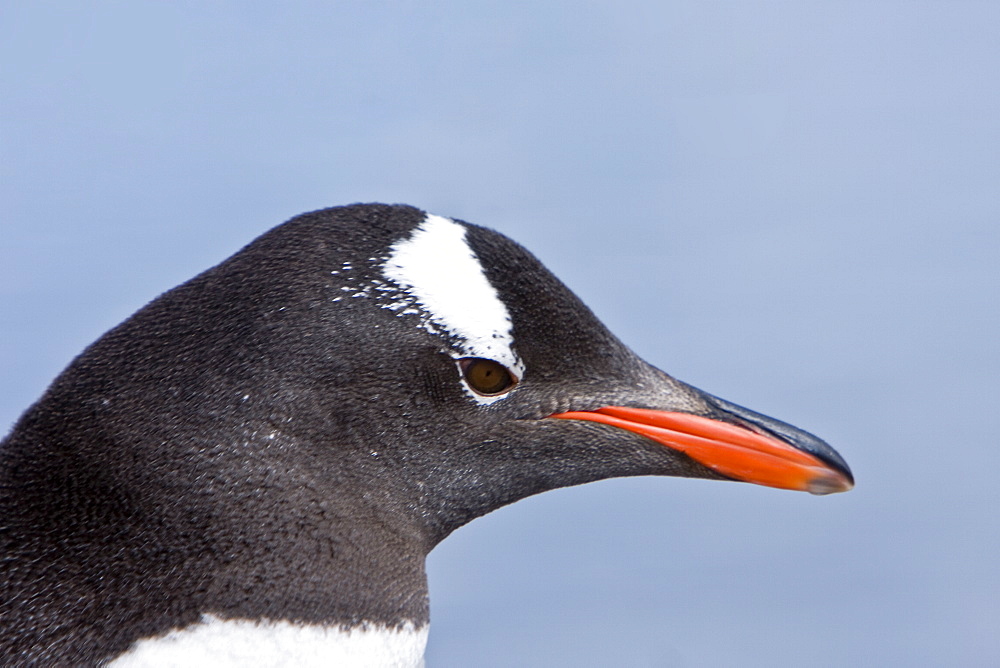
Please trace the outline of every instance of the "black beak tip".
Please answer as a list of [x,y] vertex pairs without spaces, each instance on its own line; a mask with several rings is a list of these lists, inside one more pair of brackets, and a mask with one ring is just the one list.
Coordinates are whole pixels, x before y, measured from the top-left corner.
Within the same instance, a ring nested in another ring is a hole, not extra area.
[[[837,451],[824,441],[810,433],[783,422],[755,412],[712,395],[705,394],[706,398],[710,404],[722,412],[765,431],[798,449],[814,456],[844,478],[832,476],[828,479],[820,478],[809,491],[814,494],[826,494],[848,490],[854,487],[854,476],[847,463]],[[845,489],[844,479],[850,484]]]

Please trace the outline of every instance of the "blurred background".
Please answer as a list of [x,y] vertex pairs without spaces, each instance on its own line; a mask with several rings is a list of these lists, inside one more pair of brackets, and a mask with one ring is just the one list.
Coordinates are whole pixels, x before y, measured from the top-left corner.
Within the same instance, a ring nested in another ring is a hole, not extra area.
[[403,202],[498,229],[529,247],[647,361],[705,390],[815,432],[839,449],[854,469],[858,485],[850,494],[816,497],[732,483],[654,478],[607,481],[527,499],[456,531],[429,559],[433,617],[428,666],[1000,666],[1000,492],[994,475],[1000,467],[1000,150],[1000,4],[993,2],[797,2],[3,2],[0,13],[0,426],[4,433],[77,352],[153,297],[225,258],[260,233],[302,211],[359,201]]

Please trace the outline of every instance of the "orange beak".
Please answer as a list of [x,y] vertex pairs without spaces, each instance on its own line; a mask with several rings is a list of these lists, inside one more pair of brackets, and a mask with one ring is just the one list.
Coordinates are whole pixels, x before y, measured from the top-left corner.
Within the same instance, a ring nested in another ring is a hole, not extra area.
[[592,411],[575,411],[556,414],[552,418],[599,422],[642,435],[665,446],[683,453],[699,463],[728,478],[773,487],[822,494],[849,491],[854,484],[849,470],[833,461],[826,461],[769,432],[764,424],[754,429],[692,414],[637,408],[608,406]]

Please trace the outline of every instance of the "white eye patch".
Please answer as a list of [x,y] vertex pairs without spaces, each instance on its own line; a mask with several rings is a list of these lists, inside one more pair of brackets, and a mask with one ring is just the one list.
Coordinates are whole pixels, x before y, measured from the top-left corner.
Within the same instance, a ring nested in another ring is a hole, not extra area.
[[[383,306],[404,313],[419,313],[422,317],[422,325],[433,333],[449,335],[458,349],[451,352],[454,357],[480,357],[494,360],[504,365],[518,378],[524,377],[524,365],[514,351],[511,317],[497,292],[489,282],[477,257],[466,241],[466,227],[444,217],[429,214],[410,236],[392,245],[382,269],[383,275],[398,287],[392,302]],[[484,397],[473,395],[481,403],[491,403],[503,397]]]

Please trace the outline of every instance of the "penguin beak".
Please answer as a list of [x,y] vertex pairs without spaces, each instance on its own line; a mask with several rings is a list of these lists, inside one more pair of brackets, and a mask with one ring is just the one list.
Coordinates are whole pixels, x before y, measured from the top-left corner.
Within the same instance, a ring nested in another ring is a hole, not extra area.
[[686,413],[616,406],[607,406],[591,411],[574,411],[555,414],[553,418],[599,422],[642,435],[683,454],[727,478],[778,488],[824,494],[848,491],[854,487],[853,476],[843,459],[825,442],[804,431],[707,394],[702,394],[723,420]]

